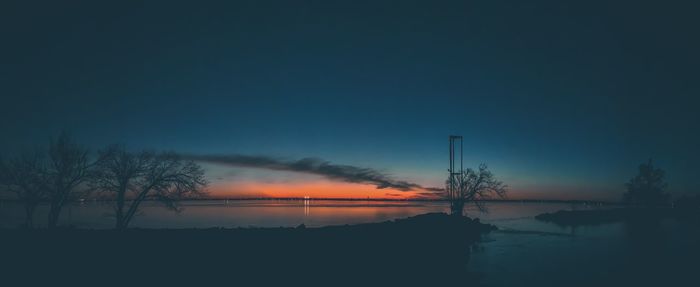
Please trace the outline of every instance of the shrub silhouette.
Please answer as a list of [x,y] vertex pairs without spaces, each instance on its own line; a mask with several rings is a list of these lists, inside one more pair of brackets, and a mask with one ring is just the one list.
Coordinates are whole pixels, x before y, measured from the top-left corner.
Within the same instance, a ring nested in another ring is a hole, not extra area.
[[670,195],[666,191],[667,184],[664,179],[665,175],[665,171],[659,168],[654,168],[651,158],[648,163],[644,163],[639,166],[638,174],[629,181],[626,185],[627,191],[623,196],[624,202],[631,206],[651,207],[668,205],[670,199]]

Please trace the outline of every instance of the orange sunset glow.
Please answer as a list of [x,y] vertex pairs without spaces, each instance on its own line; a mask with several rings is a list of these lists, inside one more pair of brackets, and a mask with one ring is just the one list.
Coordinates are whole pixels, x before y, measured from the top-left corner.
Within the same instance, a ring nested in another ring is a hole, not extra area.
[[373,185],[338,182],[324,181],[321,180],[317,181],[292,182],[276,183],[248,182],[232,182],[216,184],[211,185],[208,189],[211,196],[220,198],[225,197],[278,197],[282,198],[295,197],[303,197],[308,196],[312,198],[375,198],[406,199],[420,196],[420,191],[402,191],[388,188],[384,189],[378,189]]

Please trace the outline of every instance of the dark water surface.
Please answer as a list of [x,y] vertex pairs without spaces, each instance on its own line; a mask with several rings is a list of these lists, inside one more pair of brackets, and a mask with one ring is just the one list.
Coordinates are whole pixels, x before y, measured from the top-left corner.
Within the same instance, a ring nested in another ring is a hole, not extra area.
[[[700,233],[697,223],[656,220],[653,214],[638,222],[623,222],[591,226],[566,227],[534,220],[534,215],[561,210],[603,208],[598,206],[543,203],[491,203],[489,213],[468,210],[468,215],[498,226],[499,230],[484,236],[483,241],[473,248],[466,269],[480,276],[480,286],[697,286]],[[133,222],[133,227],[152,228],[263,227],[296,226],[303,223],[307,226],[324,226],[386,221],[431,212],[447,212],[449,207],[445,203],[428,202],[328,201],[230,201],[213,200],[184,202],[185,208],[182,213],[173,213],[152,202],[145,203],[141,213]],[[112,207],[108,204],[94,203],[74,204],[66,209],[61,220],[62,224],[86,228],[112,228],[114,218],[109,216]],[[0,206],[0,227],[13,227],[21,224],[23,217],[21,206],[6,202]],[[41,207],[36,218],[37,222],[44,223],[47,208]],[[436,252],[443,252],[439,246],[433,246]]]
[[[378,222],[433,212],[449,212],[448,206],[442,202],[363,201],[303,200],[292,201],[288,200],[201,200],[183,202],[184,211],[177,213],[170,211],[155,202],[142,202],[140,212],[133,220],[131,226],[145,228],[183,228],[236,227],[293,227],[303,223],[310,227]],[[591,206],[545,203],[494,203],[489,205],[489,213],[484,213],[469,209],[466,214],[471,217],[476,217],[505,229],[523,229],[556,232],[567,232],[556,226],[535,221],[534,216],[541,213],[567,209],[595,208]],[[64,209],[60,219],[61,225],[70,225],[82,228],[104,229],[113,227],[114,223],[112,205],[107,202],[72,203]],[[0,227],[15,227],[21,225],[24,219],[24,212],[21,205],[11,202],[0,203]],[[35,220],[38,226],[45,225],[48,206],[44,205],[38,208]]]

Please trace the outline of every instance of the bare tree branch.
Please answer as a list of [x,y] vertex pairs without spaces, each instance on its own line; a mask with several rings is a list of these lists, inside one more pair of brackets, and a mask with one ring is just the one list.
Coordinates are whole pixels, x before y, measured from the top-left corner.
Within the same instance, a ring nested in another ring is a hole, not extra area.
[[33,220],[35,208],[48,195],[48,181],[45,158],[37,151],[32,153],[25,153],[6,162],[0,159],[0,184],[4,189],[13,193],[17,196],[18,200],[24,204],[26,216],[25,219],[25,226],[29,228],[33,228]]
[[[178,203],[182,199],[194,197],[203,194],[203,188],[206,184],[203,169],[192,161],[183,160],[176,153],[165,153],[157,154],[150,152],[131,153],[122,146],[112,146],[100,152],[101,161],[96,166],[95,178],[91,183],[95,188],[108,193],[114,194],[116,198],[115,204],[116,228],[121,229],[127,228],[133,217],[137,214],[139,205],[145,200],[150,199],[156,200],[164,204],[166,208],[179,212],[181,208]],[[131,199],[127,207],[127,199]]]
[[462,215],[466,203],[472,203],[481,211],[486,212],[485,200],[493,199],[495,197],[504,198],[507,193],[507,185],[496,179],[492,172],[488,168],[486,164],[481,164],[477,171],[469,168],[451,177],[446,182],[447,194],[447,199],[450,201],[452,213],[456,215]]
[[88,150],[74,142],[68,134],[63,132],[56,141],[52,141],[49,148],[49,161],[47,171],[51,183],[49,190],[49,197],[51,204],[49,214],[48,222],[49,229],[57,226],[61,210],[66,202],[76,195],[77,191],[77,187],[84,183],[88,178],[90,169],[92,165],[88,160]]

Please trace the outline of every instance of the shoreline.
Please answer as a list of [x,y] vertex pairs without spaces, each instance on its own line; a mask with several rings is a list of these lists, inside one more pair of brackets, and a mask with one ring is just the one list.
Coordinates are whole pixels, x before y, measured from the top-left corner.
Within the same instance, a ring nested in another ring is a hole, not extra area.
[[700,210],[696,209],[671,208],[667,207],[651,208],[640,208],[629,207],[625,208],[616,208],[588,210],[561,210],[551,213],[545,213],[535,216],[535,220],[551,223],[562,226],[596,225],[621,222],[634,221],[649,221],[667,219],[674,219],[684,221],[700,221]]
[[[2,255],[7,262],[25,262],[12,267],[31,266],[42,274],[58,271],[86,270],[102,276],[108,270],[119,270],[120,266],[149,270],[145,276],[153,280],[157,274],[183,268],[180,264],[188,264],[186,277],[207,273],[234,273],[238,279],[272,280],[283,278],[297,278],[303,274],[341,278],[348,274],[361,274],[354,279],[361,283],[369,277],[379,281],[412,283],[419,278],[433,280],[442,278],[446,272],[455,276],[445,280],[467,280],[471,275],[467,270],[471,246],[480,241],[482,235],[496,229],[493,225],[480,223],[478,219],[452,216],[444,213],[428,213],[411,217],[376,223],[308,228],[302,225],[297,227],[257,228],[159,229],[96,230],[72,228],[49,229],[0,229],[0,235],[7,246],[14,246]],[[71,265],[59,265],[64,258],[70,258]],[[17,272],[27,271],[20,268]]]
[[[261,198],[194,198],[182,199],[182,201],[371,201],[404,202],[450,202],[445,199],[407,199],[385,198],[315,198],[293,197],[265,197]],[[595,200],[568,200],[546,199],[488,199],[480,202],[495,203],[501,202],[510,203],[555,203],[570,204],[613,205],[613,206],[622,205],[622,203],[618,202]],[[86,199],[84,200],[74,200],[69,202],[75,203],[88,202],[99,202],[103,203],[110,202],[115,202],[115,200],[109,199]],[[16,199],[6,199],[0,199],[0,202],[21,202]],[[157,200],[149,199],[144,199],[143,202],[157,202]],[[48,203],[48,201],[42,201],[42,203]]]

